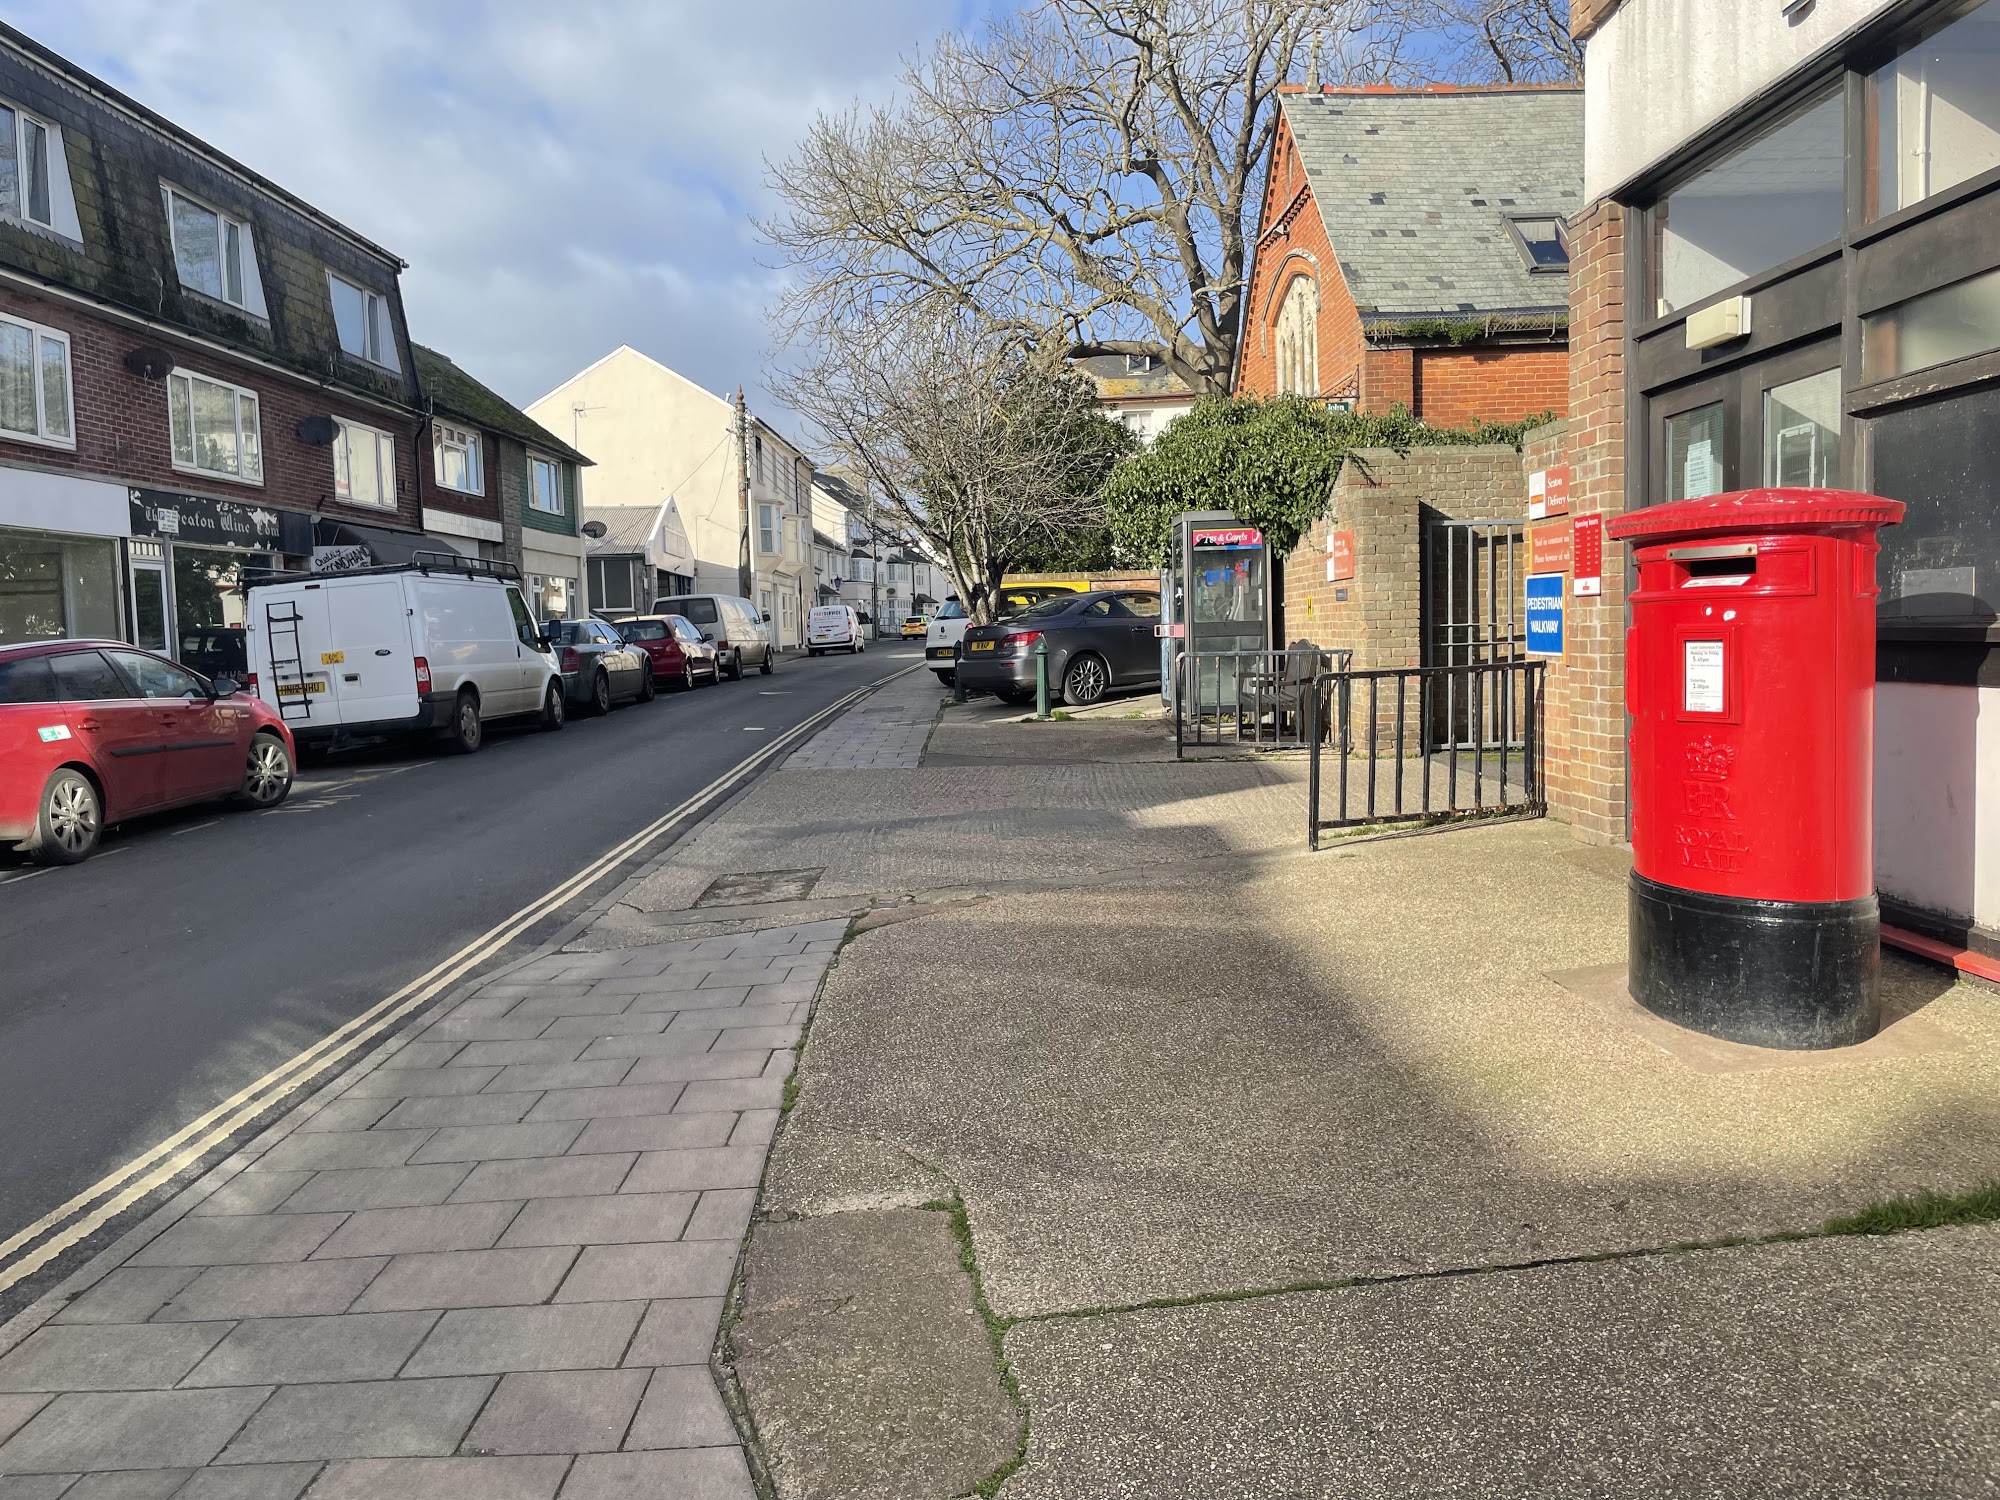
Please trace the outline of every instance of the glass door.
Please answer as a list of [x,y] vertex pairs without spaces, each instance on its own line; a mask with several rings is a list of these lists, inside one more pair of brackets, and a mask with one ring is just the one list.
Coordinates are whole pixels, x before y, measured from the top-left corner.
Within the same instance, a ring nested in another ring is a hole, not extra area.
[[171,605],[167,568],[163,557],[145,557],[134,555],[130,563],[132,599],[132,639],[139,647],[171,655]]

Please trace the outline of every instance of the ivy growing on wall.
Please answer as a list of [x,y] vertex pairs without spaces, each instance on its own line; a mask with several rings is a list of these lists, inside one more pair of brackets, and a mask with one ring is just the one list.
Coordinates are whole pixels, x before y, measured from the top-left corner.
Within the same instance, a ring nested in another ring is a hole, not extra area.
[[1282,396],[1268,401],[1242,397],[1202,400],[1161,434],[1152,447],[1118,465],[1103,490],[1110,532],[1121,559],[1135,565],[1161,566],[1170,551],[1175,519],[1185,511],[1221,510],[1263,530],[1274,553],[1286,554],[1326,508],[1343,460],[1353,449],[1486,444],[1520,445],[1525,432],[1553,419],[1551,412],[1513,424],[1483,424],[1460,429],[1429,427],[1400,408],[1383,417],[1335,410],[1302,396]]

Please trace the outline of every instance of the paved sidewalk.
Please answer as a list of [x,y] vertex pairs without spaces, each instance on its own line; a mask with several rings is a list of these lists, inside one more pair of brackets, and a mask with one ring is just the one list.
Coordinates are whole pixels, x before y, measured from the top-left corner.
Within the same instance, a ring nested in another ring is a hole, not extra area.
[[785,761],[786,770],[879,770],[917,767],[920,762],[926,741],[936,721],[941,692],[932,672],[917,669],[893,681],[829,724]]
[[847,925],[845,919],[599,953],[555,952],[510,970],[409,1036],[340,1090],[301,1107],[208,1181],[216,1189],[192,1211],[22,1339],[28,1313],[0,1335],[0,1500],[399,1500],[403,1497],[536,1500],[655,1496],[742,1500],[755,1494],[737,1434],[706,1366],[810,1001]]

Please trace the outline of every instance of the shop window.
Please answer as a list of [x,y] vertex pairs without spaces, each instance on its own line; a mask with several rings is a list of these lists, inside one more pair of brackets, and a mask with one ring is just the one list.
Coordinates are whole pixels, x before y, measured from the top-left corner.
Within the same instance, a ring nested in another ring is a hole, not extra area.
[[1838,238],[1844,226],[1843,104],[1837,91],[1771,128],[1670,193],[1654,210],[1659,313],[1664,316]]
[[1840,409],[1841,381],[1837,368],[1766,390],[1763,394],[1763,483],[1770,486],[1822,488],[1838,486],[1841,473]]
[[1666,427],[1667,470],[1666,479],[1668,502],[1696,498],[1724,492],[1725,405],[1719,402],[1667,418]]
[[2000,4],[1957,5],[1898,57],[1872,75],[1868,93],[1875,147],[1870,212],[1879,217],[1912,205],[2000,165]]
[[1904,521],[1881,531],[1881,614],[1886,622],[1991,626],[2000,615],[2000,388],[1988,387],[1917,407],[1904,408],[1874,419],[1869,428],[1873,492],[1905,502]]
[[2000,348],[2000,271],[1996,269],[1906,301],[1863,319],[1863,379],[1873,382]]
[[0,645],[43,639],[71,637],[121,638],[116,544],[111,541],[67,537],[24,530],[0,529]]
[[15,318],[0,316],[0,435],[69,447],[74,446],[70,345],[67,334]]
[[394,440],[391,434],[336,418],[336,436],[332,446],[335,476],[335,494],[348,504],[392,510],[396,504],[396,487],[394,463]]
[[168,385],[173,464],[177,468],[259,483],[263,480],[258,399],[255,392],[178,369],[169,376]]

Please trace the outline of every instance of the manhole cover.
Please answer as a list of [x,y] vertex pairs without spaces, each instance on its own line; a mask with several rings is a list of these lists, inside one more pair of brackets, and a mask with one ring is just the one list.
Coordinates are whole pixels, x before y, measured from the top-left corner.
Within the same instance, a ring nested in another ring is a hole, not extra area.
[[736,873],[717,876],[693,903],[697,907],[803,900],[808,898],[825,869],[821,868]]

